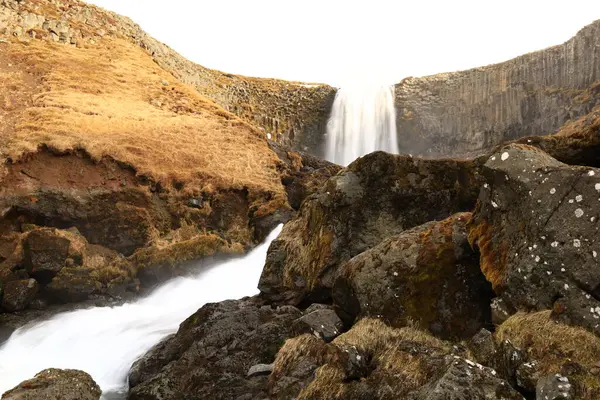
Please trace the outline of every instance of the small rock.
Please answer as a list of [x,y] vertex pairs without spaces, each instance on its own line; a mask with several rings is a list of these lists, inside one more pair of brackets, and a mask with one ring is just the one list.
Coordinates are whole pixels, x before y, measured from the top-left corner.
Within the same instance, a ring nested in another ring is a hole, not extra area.
[[169,82],[165,80],[162,80],[161,83],[163,86],[169,86]]
[[529,361],[531,362],[524,363],[519,366],[516,371],[516,377],[517,385],[521,388],[528,392],[533,393],[536,391],[536,385],[540,378],[541,373],[539,368],[539,364],[535,361]]
[[268,375],[272,372],[273,368],[273,364],[259,364],[252,366],[248,371],[247,376],[250,377],[266,375]]
[[329,309],[319,309],[303,316],[299,320],[300,322],[305,324],[317,335],[327,342],[329,342],[342,333],[343,325],[341,320],[333,310]]
[[492,317],[492,323],[495,325],[500,325],[509,318],[512,314],[508,306],[502,298],[497,297],[493,299],[491,303]]
[[203,203],[201,199],[197,199],[193,198],[188,200],[188,207],[195,208],[202,208]]
[[538,380],[536,388],[536,399],[553,400],[574,400],[574,389],[567,378],[559,374],[544,376]]
[[2,400],[36,400],[40,399],[49,400],[98,400],[101,395],[101,391],[99,387],[89,375],[83,371],[75,370],[48,369],[36,374],[34,378],[23,382],[2,396]]
[[472,352],[476,360],[480,363],[489,366],[493,366],[494,361],[497,352],[494,340],[491,332],[485,329],[481,329],[476,335],[474,335],[468,343],[468,347]]

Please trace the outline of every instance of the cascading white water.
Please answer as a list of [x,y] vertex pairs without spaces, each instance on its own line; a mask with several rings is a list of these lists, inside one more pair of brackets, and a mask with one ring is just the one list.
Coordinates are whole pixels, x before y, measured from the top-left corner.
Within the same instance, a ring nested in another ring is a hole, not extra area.
[[398,148],[396,130],[396,120],[394,102],[394,86],[368,86],[366,87],[352,87],[339,89],[335,98],[327,128],[327,135],[326,156],[329,161],[345,166],[361,156],[377,150],[381,150],[391,153],[398,153]]
[[281,230],[280,225],[264,243],[242,258],[230,260],[205,270],[192,277],[182,277],[171,280],[156,290],[149,296],[136,302],[112,308],[100,307],[59,314],[48,320],[18,329],[0,348],[0,394],[47,368],[62,368],[79,369],[89,373],[100,386],[104,393],[126,393],[126,377],[132,363],[161,339],[177,330],[180,323],[205,303],[240,298],[258,293],[257,285],[265,260],[268,246]]

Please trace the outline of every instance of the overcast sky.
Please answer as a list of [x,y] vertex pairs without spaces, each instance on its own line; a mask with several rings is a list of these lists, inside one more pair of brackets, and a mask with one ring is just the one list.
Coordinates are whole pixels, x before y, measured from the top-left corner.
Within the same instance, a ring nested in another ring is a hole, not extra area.
[[500,1],[440,0],[195,0],[91,0],[95,4],[130,17],[150,34],[190,59],[207,67],[238,74],[314,82],[323,82],[342,87],[353,81],[370,79],[390,83],[396,82],[407,76],[420,76],[469,68],[503,61],[522,54],[565,42],[584,26],[600,18],[600,0],[504,0]]

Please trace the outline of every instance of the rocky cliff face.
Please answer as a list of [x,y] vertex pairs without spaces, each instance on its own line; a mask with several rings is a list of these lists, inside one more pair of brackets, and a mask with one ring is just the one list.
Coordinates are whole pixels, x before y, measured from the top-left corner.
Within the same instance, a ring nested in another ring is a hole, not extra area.
[[123,38],[138,45],[153,57],[157,64],[180,81],[193,87],[203,95],[213,100],[221,106],[246,121],[260,128],[273,140],[297,150],[301,150],[316,154],[320,152],[321,142],[335,94],[335,89],[326,85],[247,77],[229,74],[205,68],[186,59],[167,46],[152,38],[130,19],[76,0],[23,2],[18,0],[0,0],[0,34],[16,36],[22,38],[42,38],[79,47],[97,42],[109,37]]
[[395,86],[398,134],[401,152],[433,156],[438,155],[451,156],[468,154],[489,148],[502,142],[525,136],[551,134],[568,121],[589,113],[595,105],[600,103],[600,43],[600,20],[583,29],[572,39],[561,45],[521,56],[503,63],[459,72],[441,74],[420,78],[407,78]]

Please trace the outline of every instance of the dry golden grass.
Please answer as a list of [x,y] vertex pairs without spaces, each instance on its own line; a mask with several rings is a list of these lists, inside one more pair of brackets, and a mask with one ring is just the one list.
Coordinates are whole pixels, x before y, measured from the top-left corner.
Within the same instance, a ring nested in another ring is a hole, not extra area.
[[[449,350],[448,344],[419,329],[413,327],[393,328],[378,319],[365,318],[356,323],[351,330],[336,338],[332,343],[342,348],[355,347],[363,354],[367,354],[371,359],[371,364],[376,366],[376,370],[365,379],[372,380],[375,388],[379,381],[383,385],[390,376],[396,383],[397,396],[401,396],[424,385],[431,378],[438,363],[429,364],[425,358],[429,356],[446,354]],[[317,370],[314,381],[299,394],[298,399],[314,399],[319,398],[336,399],[353,398],[353,386],[346,382],[343,368],[338,364],[329,362]],[[425,346],[427,355],[417,350],[417,346]]]
[[[0,119],[13,121],[2,130],[0,154],[6,159],[18,160],[25,154],[36,151],[41,144],[63,151],[79,148],[84,149],[95,159],[109,156],[133,166],[139,175],[147,175],[168,185],[174,180],[184,182],[187,188],[247,188],[252,192],[271,192],[278,198],[284,195],[277,168],[278,160],[258,131],[185,85],[163,70],[139,47],[123,40],[104,38],[99,44],[82,48],[36,40],[25,43],[14,41],[0,45],[4,57],[0,62],[0,84],[11,89],[12,95],[0,94]],[[8,63],[13,65],[12,70],[5,70]]]
[[537,360],[545,373],[556,373],[565,362],[571,360],[581,364],[586,367],[590,367],[600,360],[600,338],[582,328],[568,325],[554,321],[550,316],[551,310],[528,314],[518,313],[514,315],[497,328],[496,337],[498,341],[510,340],[516,347],[527,350],[531,358]]
[[551,318],[551,310],[534,313],[517,313],[499,326],[495,334],[497,341],[510,340],[516,347],[526,350],[531,360],[536,360],[543,374],[559,373],[563,365],[573,362],[580,365],[584,368],[569,377],[575,388],[577,398],[583,400],[595,400],[600,398],[600,377],[591,371],[600,360],[600,338],[580,327],[571,326],[555,321]]

